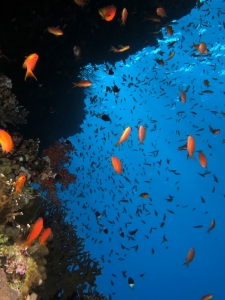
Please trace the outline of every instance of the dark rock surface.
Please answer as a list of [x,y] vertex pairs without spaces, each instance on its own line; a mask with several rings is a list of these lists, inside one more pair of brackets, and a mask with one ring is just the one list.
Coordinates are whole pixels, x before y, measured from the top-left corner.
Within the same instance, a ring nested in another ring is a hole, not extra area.
[[[177,20],[189,13],[196,4],[195,0],[186,1],[178,0],[147,1],[143,0],[119,0],[109,1],[101,0],[97,1],[91,0],[85,5],[83,9],[72,0],[2,0],[0,14],[0,47],[1,53],[9,58],[10,62],[4,57],[0,57],[0,73],[5,73],[13,82],[13,91],[17,96],[18,101],[30,112],[27,121],[28,125],[19,125],[20,129],[26,138],[41,139],[41,149],[45,148],[61,137],[65,138],[79,132],[79,127],[85,115],[83,100],[83,89],[72,89],[72,82],[76,82],[81,67],[89,63],[94,64],[108,63],[113,65],[116,61],[121,59],[126,60],[128,56],[148,45],[157,46],[156,38],[161,36],[158,32],[162,26],[173,20]],[[34,72],[39,81],[29,78],[24,82],[25,71],[22,67],[25,57],[35,52],[40,56]],[[118,8],[115,18],[109,22],[101,19],[98,9],[113,4]],[[144,21],[144,17],[155,15],[157,7],[164,7],[167,17],[162,19],[160,23],[155,23],[151,21]],[[108,51],[112,45],[117,46],[121,44],[130,46],[130,50],[119,54]],[[45,31],[48,27],[57,27],[58,25],[63,31],[65,35],[57,37]],[[125,6],[128,11],[129,15],[125,26],[120,26],[121,12]],[[72,48],[76,45],[82,49],[82,59],[75,60]]]

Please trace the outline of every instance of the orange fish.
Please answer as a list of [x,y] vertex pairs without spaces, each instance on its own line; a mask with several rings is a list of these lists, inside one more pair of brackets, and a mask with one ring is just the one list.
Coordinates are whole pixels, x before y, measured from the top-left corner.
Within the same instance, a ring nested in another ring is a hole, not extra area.
[[126,21],[128,16],[128,12],[126,8],[124,8],[122,12],[121,21],[121,25],[124,25],[125,27],[125,23]]
[[122,166],[120,160],[114,156],[112,156],[112,164],[115,171],[116,172],[119,174],[123,173],[122,172]]
[[208,50],[206,45],[207,44],[203,42],[199,44],[193,44],[193,47],[200,52],[200,55],[205,54],[209,51]]
[[48,228],[44,230],[39,240],[40,244],[40,245],[44,245],[46,241],[50,235],[52,231],[51,232],[51,228]]
[[198,49],[200,53],[200,55],[207,53],[208,51],[206,44],[207,43],[201,42],[199,45]]
[[209,294],[204,296],[200,299],[203,300],[209,300],[213,298],[214,296],[211,294]]
[[214,230],[214,228],[216,224],[215,220],[213,219],[210,224],[209,229],[208,227],[207,233],[209,233],[213,228]]
[[21,190],[22,186],[23,187],[26,180],[26,176],[25,175],[21,175],[17,180],[15,183],[15,193],[22,193]]
[[159,7],[161,8],[157,8],[156,11],[157,15],[163,18],[168,16],[166,14],[166,13],[164,9],[165,8]]
[[77,83],[73,83],[74,85],[74,87],[88,87],[92,85],[92,82],[87,80],[81,80],[81,81]]
[[205,155],[202,151],[199,151],[199,156],[198,154],[199,161],[202,167],[205,168],[207,167],[207,159]]
[[174,32],[172,26],[167,25],[166,28],[167,34],[170,36],[172,36]]
[[0,130],[0,142],[2,149],[3,153],[6,152],[6,153],[10,152],[13,148],[14,146],[11,136],[5,131],[1,129]]
[[47,30],[48,32],[54,34],[55,36],[59,36],[63,35],[63,31],[61,29],[53,27],[48,27]]
[[164,66],[165,62],[164,64],[164,60],[158,59],[155,60],[159,65]]
[[140,142],[140,144],[143,144],[144,141],[146,136],[146,128],[145,127],[141,125],[138,130],[138,138]]
[[195,140],[193,136],[191,135],[189,135],[187,141],[187,146],[188,158],[194,158],[194,155],[193,155],[195,147]]
[[220,129],[214,129],[210,126],[209,125],[209,129],[211,133],[215,134],[219,134],[220,133]]
[[37,79],[33,73],[32,71],[33,71],[36,65],[37,61],[39,57],[36,53],[32,53],[34,54],[29,55],[26,59],[23,64],[23,68],[27,68],[26,74],[25,77],[25,82],[27,78],[28,77],[33,77],[36,81]]
[[34,225],[31,231],[25,244],[25,246],[31,246],[32,242],[37,238],[41,231],[43,227],[43,218],[39,218]]
[[119,146],[121,144],[127,140],[129,136],[131,131],[131,127],[130,126],[126,128],[123,132],[119,140],[119,141],[115,144]]
[[119,52],[123,52],[131,48],[129,47],[131,46],[121,46],[120,48],[116,48],[113,46],[110,47],[112,48],[108,51]]
[[182,103],[186,103],[186,93],[182,91],[180,91],[180,100]]
[[193,258],[194,260],[195,253],[195,249],[193,248],[192,247],[189,251],[185,261],[183,264],[183,265],[187,265],[188,266],[191,261],[192,263]]
[[144,198],[148,198],[149,196],[149,194],[145,192],[143,194],[142,192],[139,196],[139,197]]
[[84,6],[88,4],[83,0],[74,0],[74,2],[78,5],[82,7],[83,10],[83,6]]
[[98,11],[102,18],[103,19],[107,21],[109,21],[113,20],[114,16],[115,18],[116,11],[116,7],[114,5],[110,5],[112,6],[108,6],[100,9]]

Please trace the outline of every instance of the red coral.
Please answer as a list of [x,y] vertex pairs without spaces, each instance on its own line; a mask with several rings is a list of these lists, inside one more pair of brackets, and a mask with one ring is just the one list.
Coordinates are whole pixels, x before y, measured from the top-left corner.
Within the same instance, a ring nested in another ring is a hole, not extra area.
[[58,181],[61,185],[61,190],[69,189],[68,188],[70,184],[75,182],[77,176],[69,173],[68,169],[67,169],[71,162],[72,158],[71,154],[75,153],[75,149],[73,145],[69,142],[60,141],[56,141],[54,145],[49,147],[43,151],[43,156],[48,156],[50,160],[50,166],[52,170],[52,174],[58,174],[59,179],[53,177],[49,177],[44,180],[41,185],[43,189],[47,191],[46,198],[50,199],[57,204],[61,203],[60,202],[57,195],[57,188],[56,184]]

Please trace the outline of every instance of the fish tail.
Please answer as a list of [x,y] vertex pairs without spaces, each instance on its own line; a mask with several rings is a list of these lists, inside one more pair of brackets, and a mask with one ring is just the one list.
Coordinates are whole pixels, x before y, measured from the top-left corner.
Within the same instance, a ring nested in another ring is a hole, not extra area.
[[191,158],[196,160],[197,159],[193,156],[195,155],[189,155],[188,153],[187,160]]
[[31,69],[27,69],[27,71],[25,77],[25,82],[28,76],[29,77],[33,77],[37,82],[37,79],[35,75],[33,73]]
[[77,83],[72,83],[74,84],[73,88],[77,87]]

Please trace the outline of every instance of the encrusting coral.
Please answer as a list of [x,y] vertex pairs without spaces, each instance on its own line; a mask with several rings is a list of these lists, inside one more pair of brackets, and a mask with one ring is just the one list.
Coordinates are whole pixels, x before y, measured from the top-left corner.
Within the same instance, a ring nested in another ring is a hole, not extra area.
[[19,102],[16,100],[16,96],[12,93],[11,92],[12,84],[11,80],[4,75],[0,74],[0,123],[4,128],[7,126],[6,123],[10,123],[14,125],[26,123],[26,119],[25,118],[27,117],[28,113],[23,106],[18,106]]

